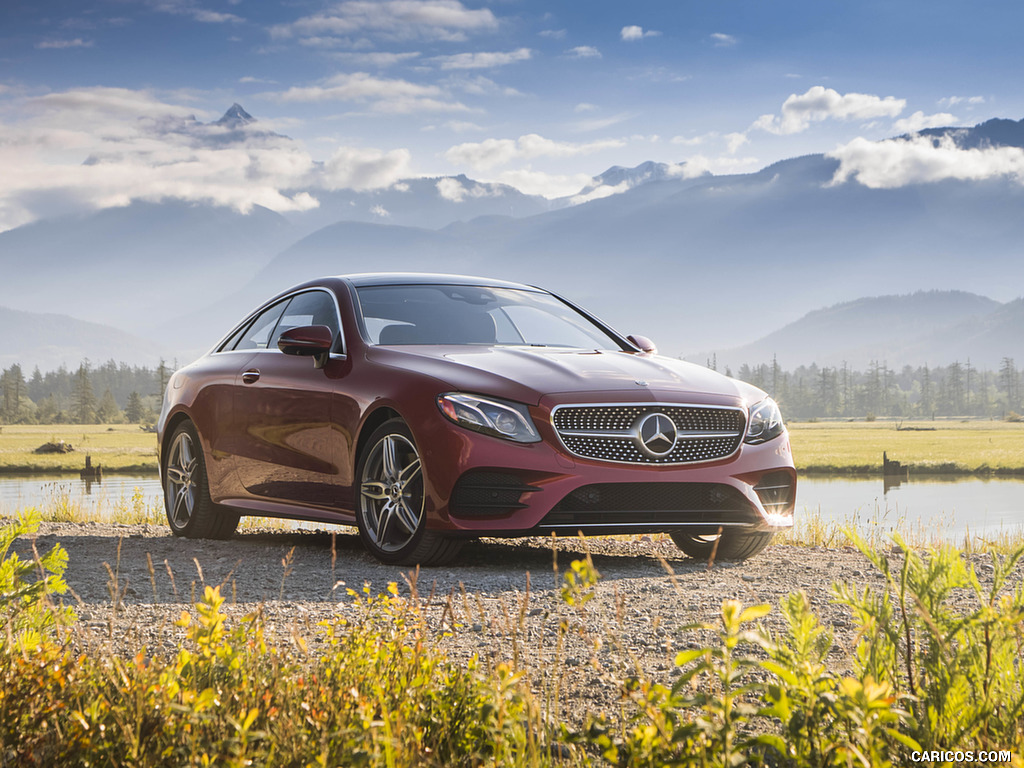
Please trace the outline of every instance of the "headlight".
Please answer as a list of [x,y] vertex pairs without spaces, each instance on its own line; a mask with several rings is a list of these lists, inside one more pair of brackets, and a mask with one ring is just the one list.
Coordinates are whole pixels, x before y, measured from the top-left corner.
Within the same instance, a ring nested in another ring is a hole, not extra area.
[[442,413],[451,421],[463,427],[489,435],[522,443],[539,442],[540,438],[525,406],[521,404],[490,398],[486,398],[460,393],[446,393],[438,396],[437,403]]
[[778,405],[770,398],[765,398],[751,407],[747,430],[744,442],[751,444],[757,444],[765,442],[779,436],[784,430],[783,419]]

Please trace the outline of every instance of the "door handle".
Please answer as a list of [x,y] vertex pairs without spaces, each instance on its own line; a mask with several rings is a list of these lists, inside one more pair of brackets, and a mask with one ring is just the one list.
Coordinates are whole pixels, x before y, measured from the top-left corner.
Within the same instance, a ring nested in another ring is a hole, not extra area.
[[243,383],[247,384],[251,384],[255,383],[259,380],[260,376],[260,371],[257,369],[251,369],[246,371],[242,375],[242,379]]

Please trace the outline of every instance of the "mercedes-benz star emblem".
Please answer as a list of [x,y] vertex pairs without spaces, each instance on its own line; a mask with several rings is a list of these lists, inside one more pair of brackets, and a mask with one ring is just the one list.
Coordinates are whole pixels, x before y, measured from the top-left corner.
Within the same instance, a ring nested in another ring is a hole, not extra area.
[[677,432],[674,423],[667,415],[660,413],[649,413],[642,417],[637,424],[637,434],[642,450],[653,457],[662,457],[670,453],[676,445],[677,439]]

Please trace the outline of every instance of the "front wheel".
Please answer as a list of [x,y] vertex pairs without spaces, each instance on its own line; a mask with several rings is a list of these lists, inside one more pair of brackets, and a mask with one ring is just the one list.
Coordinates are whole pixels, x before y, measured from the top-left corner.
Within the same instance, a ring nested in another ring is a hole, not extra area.
[[239,520],[239,514],[213,502],[210,497],[204,458],[196,430],[191,422],[184,421],[175,429],[169,442],[162,469],[166,515],[173,534],[190,538],[227,539],[236,531]]
[[435,532],[427,529],[425,510],[425,495],[422,463],[410,429],[401,419],[392,419],[379,427],[371,436],[357,466],[356,476],[359,483],[357,522],[361,538],[368,550],[378,559],[386,563],[435,565],[450,561],[461,548],[462,541],[447,539]]
[[768,532],[755,532],[731,530],[724,531],[720,534],[708,535],[694,534],[684,530],[671,532],[670,535],[675,544],[687,555],[698,560],[709,560],[714,551],[716,559],[726,561],[739,561],[748,559],[761,552],[770,542],[775,534]]

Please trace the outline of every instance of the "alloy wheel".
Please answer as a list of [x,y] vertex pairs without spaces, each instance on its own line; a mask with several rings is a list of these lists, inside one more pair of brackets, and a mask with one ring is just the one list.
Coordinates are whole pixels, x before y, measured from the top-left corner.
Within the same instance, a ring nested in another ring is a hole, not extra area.
[[423,523],[424,494],[421,462],[414,444],[402,434],[393,432],[382,437],[371,449],[363,466],[360,488],[360,504],[365,524],[365,533],[374,546],[384,552],[398,552],[410,544]]
[[165,473],[165,497],[171,523],[180,530],[187,526],[192,517],[197,499],[197,480],[196,473],[198,466],[196,450],[191,437],[187,432],[181,430],[172,444]]

